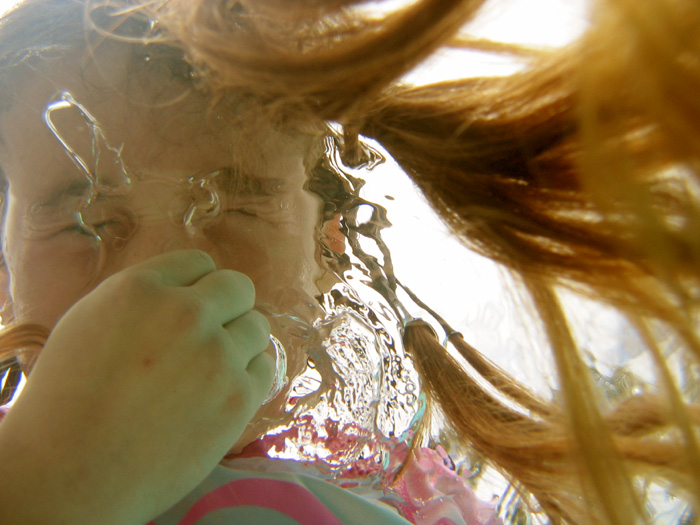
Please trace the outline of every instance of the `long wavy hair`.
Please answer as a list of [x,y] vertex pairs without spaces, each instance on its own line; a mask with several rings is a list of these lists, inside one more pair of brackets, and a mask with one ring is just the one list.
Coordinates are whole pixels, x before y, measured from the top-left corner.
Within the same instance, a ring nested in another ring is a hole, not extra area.
[[[675,335],[692,380],[696,380],[700,343],[695,321],[700,280],[700,211],[698,200],[700,151],[700,5],[694,0],[599,0],[591,7],[589,28],[576,42],[557,50],[528,50],[511,45],[467,38],[458,32],[489,0],[417,0],[380,16],[364,8],[361,0],[155,0],[147,1],[28,0],[0,26],[0,49],[6,62],[28,45],[26,31],[44,43],[98,39],[104,28],[94,15],[105,8],[128,17],[138,12],[158,24],[148,26],[148,38],[183,52],[200,87],[215,99],[232,90],[257,98],[269,118],[327,120],[342,124],[346,159],[354,158],[361,135],[377,140],[403,168],[458,239],[468,247],[510,269],[528,293],[548,337],[561,391],[555,400],[541,398],[497,367],[457,333],[447,343],[468,363],[470,371],[442,345],[427,323],[417,321],[405,327],[404,340],[420,374],[431,408],[460,442],[486,458],[526,495],[532,495],[552,522],[630,524],[647,520],[637,480],[662,484],[700,509],[700,408],[692,396],[682,391],[662,349],[658,325]],[[656,386],[622,401],[603,401],[583,354],[574,339],[557,291],[565,287],[614,307],[635,327],[656,371]],[[448,46],[527,56],[527,68],[510,76],[470,78],[421,86],[404,85],[401,77],[437,51]],[[37,329],[16,327],[0,336],[0,347],[8,358],[16,348],[39,344]]]

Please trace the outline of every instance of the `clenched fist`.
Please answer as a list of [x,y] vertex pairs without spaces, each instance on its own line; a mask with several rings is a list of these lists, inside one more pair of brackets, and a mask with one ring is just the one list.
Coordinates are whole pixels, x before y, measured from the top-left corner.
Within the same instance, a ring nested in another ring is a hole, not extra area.
[[202,481],[235,443],[271,388],[274,372],[273,359],[264,352],[269,343],[269,325],[262,315],[252,310],[255,298],[253,284],[245,275],[229,270],[217,270],[211,258],[201,251],[189,250],[165,253],[111,276],[77,303],[63,316],[49,337],[22,395],[0,426],[0,523],[144,523],[166,510]]

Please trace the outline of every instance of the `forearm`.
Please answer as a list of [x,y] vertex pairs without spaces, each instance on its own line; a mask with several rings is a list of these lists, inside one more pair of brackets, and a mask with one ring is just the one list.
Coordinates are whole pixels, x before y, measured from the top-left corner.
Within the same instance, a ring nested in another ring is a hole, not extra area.
[[128,496],[115,494],[99,465],[91,465],[80,458],[81,450],[74,444],[61,442],[61,437],[33,428],[31,419],[26,419],[18,412],[7,416],[0,426],[0,523],[7,525],[86,524],[90,523],[140,525],[148,521],[133,510],[137,503],[128,501]]

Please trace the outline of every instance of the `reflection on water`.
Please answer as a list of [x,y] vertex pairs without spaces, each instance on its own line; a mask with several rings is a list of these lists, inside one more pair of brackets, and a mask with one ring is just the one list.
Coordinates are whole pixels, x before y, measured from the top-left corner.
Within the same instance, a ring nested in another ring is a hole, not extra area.
[[[385,208],[360,196],[364,181],[356,172],[369,172],[386,160],[379,152],[362,144],[350,168],[341,162],[342,140],[331,132],[324,140],[325,150],[307,181],[306,190],[321,199],[322,209],[317,234],[321,264],[336,277],[333,285],[318,291],[311,309],[316,314],[304,317],[297,312],[260,308],[273,322],[273,344],[279,368],[269,403],[281,407],[280,417],[267,419],[269,429],[241,455],[258,455],[287,460],[300,468],[309,468],[346,486],[359,485],[384,487],[392,479],[411,444],[426,406],[413,365],[399,342],[402,328],[412,317],[396,293],[401,291],[425,312],[431,310],[400,283],[395,274],[391,254],[382,236],[392,225]],[[69,93],[63,92],[47,106],[43,120],[76,166],[85,184],[83,193],[73,200],[74,208],[61,210],[70,213],[82,230],[93,237],[95,247],[104,257],[106,241],[91,220],[92,206],[99,196],[123,196],[145,181],[129,171],[122,158],[122,146],[110,144],[95,117]],[[175,186],[183,193],[177,201],[163,203],[171,219],[191,238],[201,233],[204,227],[219,216],[222,207],[216,178],[229,175],[223,169],[175,180],[168,179],[153,181],[160,186]],[[506,488],[501,503],[501,514],[516,522],[524,512],[518,494]],[[303,357],[299,366],[286,369],[287,349]],[[72,125],[73,141],[69,143],[62,129]],[[449,334],[450,328],[435,314],[435,319]],[[130,238],[125,234],[112,240],[126,242]],[[473,468],[475,483],[482,472]],[[40,216],[42,209],[35,208],[30,211]],[[505,480],[499,481],[501,487],[508,486]],[[139,227],[135,220],[129,225]]]
[[[266,404],[280,409],[279,417],[264,416],[269,429],[255,444],[258,454],[297,461],[330,478],[355,479],[364,484],[385,483],[396,470],[414,436],[425,406],[415,372],[400,343],[400,329],[410,318],[397,296],[390,253],[380,235],[390,224],[384,208],[360,197],[363,180],[350,175],[340,159],[341,139],[329,131],[319,161],[311,173],[305,189],[323,203],[318,232],[320,264],[334,276],[333,283],[317,293],[314,304],[296,310],[315,313],[300,316],[297,311],[282,311],[262,305],[257,308],[270,318],[273,329],[272,344],[278,364],[276,382]],[[88,109],[67,92],[62,92],[45,107],[44,122],[78,170],[76,195],[62,211],[71,216],[84,233],[92,237],[99,255],[93,272],[98,276],[113,239],[103,236],[91,219],[95,203],[109,197],[129,195],[155,183],[152,193],[160,209],[192,239],[222,214],[219,178],[231,175],[224,169],[186,176],[183,180],[148,178],[132,173],[122,158],[123,145],[109,144],[106,131]],[[384,157],[373,149],[362,145],[354,153],[353,169],[371,170],[385,161]],[[357,290],[374,294],[371,308]],[[131,233],[119,237],[123,247]],[[133,219],[132,230],[144,226]]]
[[[401,331],[417,309],[432,314],[434,325],[452,333],[448,325],[397,279],[390,251],[382,235],[393,226],[385,208],[361,196],[365,176],[386,160],[381,153],[361,143],[354,153],[351,167],[341,161],[342,139],[331,130],[323,140],[324,150],[310,173],[304,189],[322,206],[316,233],[318,263],[329,276],[313,295],[295,295],[293,290],[278,290],[298,299],[279,301],[286,306],[257,305],[258,309],[270,319],[273,330],[272,345],[278,365],[276,378],[261,420],[254,422],[251,442],[234,461],[246,461],[247,456],[285,459],[289,469],[307,470],[346,486],[384,488],[392,481],[415,438],[426,406],[414,368],[401,343]],[[98,277],[108,251],[122,249],[136,229],[144,226],[136,214],[131,214],[122,231],[95,228],[123,210],[112,207],[108,214],[95,203],[134,194],[150,195],[159,200],[157,208],[189,241],[201,236],[221,217],[227,195],[220,195],[221,180],[233,175],[225,168],[185,175],[182,179],[152,176],[148,179],[132,172],[122,158],[122,145],[111,144],[96,118],[68,92],[62,92],[46,106],[44,122],[76,167],[83,188],[59,211],[91,238],[97,253],[93,274]],[[524,511],[518,495],[506,488],[501,505],[501,516],[521,516]],[[267,194],[277,190],[251,178],[241,189]],[[474,473],[472,480],[476,485],[489,470],[472,461],[467,467]],[[40,206],[35,209],[37,229],[43,223],[55,223]],[[501,480],[492,491],[502,493],[508,482]]]
[[[331,290],[316,297],[324,315],[311,324],[289,314],[274,314],[276,326],[284,330],[288,339],[303,346],[307,361],[303,370],[289,381],[284,407],[288,417],[245,451],[242,455],[259,455],[296,461],[299,468],[312,467],[317,473],[346,484],[382,486],[392,479],[414,437],[425,408],[415,370],[400,344],[400,330],[409,317],[396,296],[396,280],[393,274],[390,254],[381,238],[381,231],[390,225],[385,208],[360,198],[359,193],[364,181],[349,175],[340,161],[340,138],[330,135],[325,140],[325,153],[311,174],[307,189],[320,197],[324,205],[319,235],[326,264],[336,273],[338,281]],[[330,249],[322,232],[338,217],[348,253]],[[356,166],[368,170],[382,163],[384,159],[378,152],[364,146]],[[369,242],[379,250],[379,256],[370,253],[362,246]],[[372,298],[372,307],[360,296]]]

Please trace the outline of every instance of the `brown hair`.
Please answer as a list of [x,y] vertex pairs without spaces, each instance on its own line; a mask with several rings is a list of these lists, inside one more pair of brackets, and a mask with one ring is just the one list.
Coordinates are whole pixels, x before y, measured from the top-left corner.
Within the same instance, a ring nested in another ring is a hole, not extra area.
[[[555,51],[528,52],[528,68],[507,77],[465,79],[424,86],[403,85],[398,79],[441,47],[458,45],[526,53],[516,47],[459,39],[456,32],[487,2],[483,0],[419,0],[381,17],[363,14],[360,0],[309,2],[298,0],[169,0],[130,5],[160,22],[166,31],[151,36],[183,49],[196,74],[214,95],[233,89],[249,93],[267,104],[280,116],[306,115],[343,124],[347,158],[352,159],[359,134],[378,140],[406,171],[453,232],[467,246],[512,270],[530,295],[550,341],[561,394],[559,401],[543,400],[495,366],[457,334],[448,342],[470,366],[466,367],[445,349],[427,324],[419,321],[405,327],[404,341],[417,366],[432,408],[465,445],[477,450],[527,494],[532,494],[552,521],[626,524],[646,520],[643,502],[634,481],[637,477],[670,486],[697,509],[700,502],[700,451],[697,438],[700,410],[679,388],[650,324],[659,323],[676,335],[692,376],[697,369],[700,347],[694,321],[700,273],[697,184],[700,155],[700,71],[700,6],[692,0],[601,0],[595,3],[589,30],[574,44]],[[602,403],[584,359],[575,342],[556,292],[562,286],[617,307],[636,328],[657,370],[658,390],[615,402]],[[39,10],[44,2],[30,0]]]

